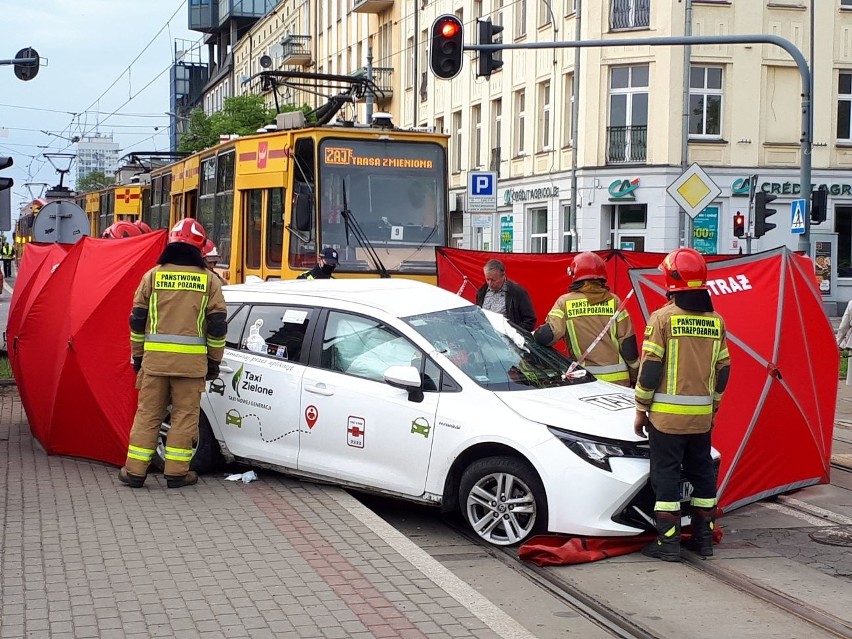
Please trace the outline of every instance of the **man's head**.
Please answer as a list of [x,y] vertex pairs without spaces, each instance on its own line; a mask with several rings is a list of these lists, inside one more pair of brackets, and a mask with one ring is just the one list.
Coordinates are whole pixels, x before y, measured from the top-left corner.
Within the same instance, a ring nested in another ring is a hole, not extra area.
[[319,263],[323,271],[329,273],[333,272],[338,263],[338,254],[337,250],[331,247],[324,247],[320,254]]
[[502,288],[506,280],[504,264],[499,260],[493,259],[488,261],[484,267],[484,273],[486,282],[492,291],[497,291]]

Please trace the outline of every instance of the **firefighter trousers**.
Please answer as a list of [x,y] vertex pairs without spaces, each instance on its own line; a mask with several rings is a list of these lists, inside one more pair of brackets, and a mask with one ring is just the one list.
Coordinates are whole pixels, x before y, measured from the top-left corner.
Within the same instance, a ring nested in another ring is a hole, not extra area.
[[188,472],[192,456],[192,449],[198,438],[198,426],[201,395],[204,389],[205,381],[203,377],[193,378],[149,375],[142,371],[138,383],[139,393],[137,410],[131,431],[127,458],[125,466],[128,473],[139,476],[145,476],[154,454],[159,431],[171,403],[170,418],[171,425],[166,438],[164,475],[182,477]]

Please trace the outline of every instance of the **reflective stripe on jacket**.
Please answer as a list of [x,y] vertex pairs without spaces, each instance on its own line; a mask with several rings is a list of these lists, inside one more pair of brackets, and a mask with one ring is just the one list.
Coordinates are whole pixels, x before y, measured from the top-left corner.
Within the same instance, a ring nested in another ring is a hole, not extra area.
[[225,344],[224,338],[214,338],[207,333],[207,317],[212,313],[226,313],[226,308],[219,279],[200,267],[165,264],[154,268],[143,276],[134,298],[134,307],[147,309],[147,322],[144,334],[131,331],[131,345],[134,358],[144,355],[142,367],[146,374],[181,377],[205,377],[207,370],[207,358],[221,362]]
[[[713,412],[721,399],[721,393],[716,393],[716,381],[719,370],[730,365],[724,320],[715,312],[686,311],[671,303],[651,314],[648,322],[642,347],[640,371],[635,393],[637,407],[649,411],[649,419],[659,431],[676,434],[702,433],[711,429]],[[642,387],[642,368],[650,361],[661,362],[661,377],[656,389]]]

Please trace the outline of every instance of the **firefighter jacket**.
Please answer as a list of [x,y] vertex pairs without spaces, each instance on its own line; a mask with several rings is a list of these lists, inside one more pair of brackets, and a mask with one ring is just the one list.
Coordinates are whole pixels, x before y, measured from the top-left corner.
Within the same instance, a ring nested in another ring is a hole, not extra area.
[[[578,359],[599,335],[621,304],[621,300],[607,289],[596,282],[588,281],[578,290],[563,295],[557,299],[546,320],[553,333],[552,345],[564,338],[570,358]],[[630,382],[631,372],[638,368],[638,351],[633,327],[628,313],[622,310],[611,324],[607,332],[581,364],[599,379],[627,386]]]
[[639,375],[635,390],[636,409],[647,411],[651,422],[658,431],[673,434],[697,434],[709,431],[713,424],[713,416],[718,407],[729,373],[730,360],[724,320],[714,311],[701,312],[684,310],[672,302],[651,314],[645,331]]
[[223,359],[226,333],[226,307],[219,278],[202,267],[165,264],[154,268],[144,275],[136,291],[130,321],[132,354],[135,360],[142,357],[142,370],[147,374],[158,376],[191,377],[206,377],[209,359],[218,364]]
[[14,255],[14,249],[12,245],[8,243],[4,243],[0,249],[0,256],[4,260],[11,260]]

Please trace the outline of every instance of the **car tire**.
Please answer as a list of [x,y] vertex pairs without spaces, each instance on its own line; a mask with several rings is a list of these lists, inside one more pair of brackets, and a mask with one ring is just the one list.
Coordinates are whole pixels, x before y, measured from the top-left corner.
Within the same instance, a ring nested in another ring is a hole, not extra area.
[[[224,460],[217,440],[216,440],[209,422],[202,411],[199,416],[198,437],[198,442],[193,448],[193,457],[189,468],[199,474],[205,474],[217,471],[224,465]],[[164,454],[168,431],[170,427],[170,414],[167,414],[162,423],[155,448],[155,453],[152,459],[152,466],[162,472],[165,464]]]
[[[546,531],[548,518],[546,495],[543,485],[538,475],[528,463],[516,457],[501,456],[480,459],[473,462],[464,470],[459,487],[459,511],[469,527],[484,541],[499,546],[510,546],[522,543],[534,535]],[[508,485],[511,491],[509,495],[502,493]]]

